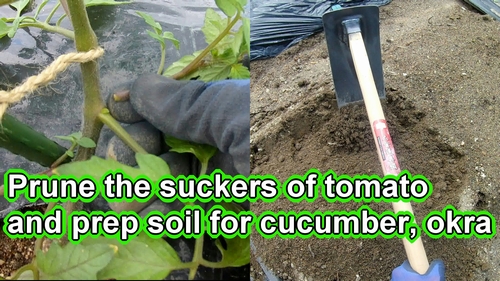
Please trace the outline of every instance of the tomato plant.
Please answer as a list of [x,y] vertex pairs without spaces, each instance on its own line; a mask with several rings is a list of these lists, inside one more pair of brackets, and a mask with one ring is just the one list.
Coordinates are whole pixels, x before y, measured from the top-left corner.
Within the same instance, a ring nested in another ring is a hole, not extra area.
[[[98,179],[110,170],[120,169],[132,174],[144,175],[154,179],[170,173],[169,166],[161,158],[146,153],[124,130],[110,114],[101,98],[99,86],[98,63],[94,61],[80,64],[84,83],[84,99],[82,131],[58,138],[71,142],[70,148],[61,147],[40,133],[7,114],[1,116],[0,146],[49,168],[44,174],[81,176],[90,175]],[[38,238],[35,247],[35,257],[31,263],[22,267],[10,279],[72,279],[77,278],[90,280],[121,279],[163,279],[176,270],[190,269],[189,277],[193,279],[200,265],[214,268],[239,267],[248,264],[250,259],[250,237],[218,240],[216,244],[223,258],[218,262],[208,261],[203,256],[203,236],[196,240],[194,255],[190,262],[183,262],[172,246],[163,239],[154,239],[142,233],[125,244],[107,237],[88,237],[78,244],[53,241],[47,251],[41,250],[42,238]],[[250,73],[244,61],[249,54],[250,26],[249,19],[243,16],[247,0],[215,0],[222,14],[210,8],[206,11],[203,30],[207,47],[185,56],[165,68],[166,44],[173,44],[177,49],[183,48],[172,32],[164,31],[161,25],[146,13],[137,12],[152,29],[146,32],[159,43],[161,55],[157,73],[177,79],[198,79],[206,82],[227,79],[249,79]],[[0,37],[14,38],[20,28],[40,28],[74,40],[77,51],[86,52],[98,47],[98,40],[89,23],[86,8],[91,6],[108,5],[124,5],[132,1],[98,0],[59,0],[45,20],[39,18],[40,11],[50,0],[44,0],[33,10],[34,0],[22,0],[18,1],[0,0],[1,5],[10,5],[16,12],[16,18],[0,18]],[[105,124],[136,152],[138,168],[129,167],[112,159],[103,159],[95,156],[95,145]],[[165,140],[174,151],[181,153],[193,153],[203,165],[202,174],[206,171],[206,165],[215,152],[215,148],[170,138]],[[68,213],[78,210],[78,204],[68,202],[63,205]],[[61,27],[61,23],[66,17],[77,29],[71,30]],[[243,209],[239,205],[223,203],[224,207],[237,213]],[[65,13],[54,22],[53,15],[62,7]],[[56,207],[57,203],[49,203],[46,213]]]

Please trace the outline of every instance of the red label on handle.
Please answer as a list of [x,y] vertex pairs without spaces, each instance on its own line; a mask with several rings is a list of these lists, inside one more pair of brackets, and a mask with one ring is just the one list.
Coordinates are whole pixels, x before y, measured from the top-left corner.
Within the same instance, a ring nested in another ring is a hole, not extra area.
[[391,174],[397,175],[401,172],[394,147],[389,132],[386,120],[380,119],[382,120],[377,120],[373,122],[373,126],[375,134],[375,136],[379,146],[382,159],[383,165],[385,169],[386,173]]

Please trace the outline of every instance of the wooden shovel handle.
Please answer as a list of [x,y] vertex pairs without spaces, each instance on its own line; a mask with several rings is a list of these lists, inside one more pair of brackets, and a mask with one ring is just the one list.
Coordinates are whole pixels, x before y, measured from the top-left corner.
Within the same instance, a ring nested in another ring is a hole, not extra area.
[[[349,34],[349,44],[355,68],[362,92],[364,102],[366,107],[380,162],[383,169],[384,175],[392,174],[397,175],[400,171],[399,166],[392,144],[388,130],[385,125],[386,140],[385,144],[391,146],[393,166],[387,165],[387,157],[382,158],[382,151],[375,131],[381,129],[376,127],[377,124],[382,124],[383,127],[386,123],[385,118],[372,72],[362,35],[360,32]],[[407,256],[412,269],[421,274],[425,274],[429,268],[429,264],[423,244],[420,237],[414,243],[410,243],[407,239],[403,239],[403,241]],[[392,203],[394,212],[407,211],[413,214],[413,210],[410,203],[401,201]],[[386,149],[383,154],[387,156]]]

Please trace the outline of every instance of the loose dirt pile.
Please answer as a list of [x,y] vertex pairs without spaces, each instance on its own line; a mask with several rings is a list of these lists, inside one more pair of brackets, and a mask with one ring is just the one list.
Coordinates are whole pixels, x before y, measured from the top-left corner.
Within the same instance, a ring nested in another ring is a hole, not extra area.
[[[435,1],[431,0],[414,1],[400,0],[380,8],[380,23],[383,64],[387,99],[382,103],[401,167],[413,174],[423,174],[433,183],[434,192],[427,202],[413,205],[418,222],[433,210],[441,210],[450,203],[460,210],[487,210],[500,219],[499,189],[500,185],[500,104],[498,95],[500,82],[500,22],[480,14],[462,1],[452,0]],[[337,108],[325,39],[322,33],[300,43],[275,58],[252,62],[252,102],[251,107],[252,129],[252,174],[272,174],[282,181],[294,174],[303,174],[313,167],[325,172],[330,169],[339,174],[382,174],[364,105]],[[400,240],[368,239],[318,239],[266,240],[255,232],[252,237],[256,253],[275,274],[285,280],[389,280],[391,271],[407,258]],[[500,280],[500,243],[497,237],[490,240],[468,239],[430,239],[423,233],[423,240],[430,260],[442,258],[447,266],[447,280]],[[357,210],[362,203],[327,203],[321,197],[313,203],[292,203],[283,197],[274,203],[253,203],[252,210],[258,214],[265,210],[278,211],[313,211]],[[266,279],[254,256],[252,260],[252,274],[257,281]],[[369,207],[379,213],[392,208],[389,203],[370,203]]]
[[[19,269],[23,266],[30,263],[33,258],[34,254],[34,246],[36,238],[11,239],[2,231],[0,234],[0,277],[5,278],[10,277]],[[23,211],[36,211],[45,212],[45,206],[31,206],[23,209]],[[0,229],[2,229],[4,225],[3,220],[0,220]]]

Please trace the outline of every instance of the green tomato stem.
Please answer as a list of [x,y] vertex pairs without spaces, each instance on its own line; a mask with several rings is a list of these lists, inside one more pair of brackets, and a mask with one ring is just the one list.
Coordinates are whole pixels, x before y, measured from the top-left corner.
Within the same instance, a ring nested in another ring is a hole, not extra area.
[[208,167],[208,161],[203,162],[201,163],[200,176],[205,175],[207,171]]
[[58,20],[57,19],[56,26],[60,26],[60,25],[62,21],[66,16],[66,14],[63,14]]
[[193,268],[194,266],[198,266],[195,263],[191,262],[187,262],[185,263],[181,263],[177,265],[169,265],[169,267],[172,271],[175,270],[181,270]]
[[[93,60],[85,63],[80,64],[83,81],[83,90],[84,96],[82,136],[90,138],[94,143],[98,142],[101,130],[103,125],[98,116],[104,107],[104,102],[101,97],[99,74],[99,66],[97,60]],[[75,46],[78,52],[87,52],[99,46],[97,38],[90,24],[85,4],[83,0],[74,0],[68,2],[69,16],[72,22],[74,28],[75,40]],[[95,154],[95,147],[91,148],[86,148],[79,146],[74,161],[83,161],[88,159]]]
[[0,6],[2,6],[10,4],[15,2],[19,0],[0,0]]
[[194,265],[190,268],[189,277],[190,280],[194,280],[197,271],[199,266],[202,262],[204,260],[202,254],[203,254],[204,236],[205,235],[203,235],[198,238],[197,238],[195,242],[195,246],[192,263]]
[[214,262],[208,261],[204,259],[200,261],[200,265],[205,266],[203,267],[216,268],[226,268],[228,267],[227,264],[224,264],[220,262]]
[[[20,21],[20,25],[21,24],[27,20],[31,20],[33,23],[38,22],[40,22],[35,18],[30,16],[26,16]],[[4,21],[6,23],[12,23],[18,18],[5,18]]]
[[[53,169],[57,167],[67,159],[68,155],[69,154],[65,153],[59,157],[51,166],[50,168]],[[67,151],[73,151],[76,147],[78,145],[75,141],[75,143],[73,143]]]
[[159,67],[157,74],[160,75],[161,75],[164,69],[166,54],[166,49],[167,48],[163,47],[161,49],[161,59]]
[[35,17],[27,16],[26,17],[25,16],[21,22],[23,22],[27,20],[32,20],[30,21],[34,23],[38,21],[37,20]]
[[[101,97],[99,74],[99,66],[97,61],[93,60],[85,63],[80,63],[80,67],[82,76],[84,99],[83,104],[83,113],[82,136],[90,138],[94,143],[98,142],[103,123],[99,120],[98,116],[104,107],[104,103]],[[74,29],[74,39],[77,52],[87,52],[99,46],[97,38],[90,24],[84,0],[72,0],[67,3],[68,16]],[[74,161],[85,161],[95,154],[95,148],[86,148],[80,146],[75,156]],[[83,202],[65,202],[63,205],[67,213],[67,220],[74,211],[81,209],[83,206]],[[67,234],[61,241],[63,246],[69,242]],[[61,27],[52,27],[59,29]]]
[[116,135],[136,153],[142,153],[147,154],[147,151],[142,148],[118,122],[113,118],[109,112],[106,108],[101,111],[98,116],[99,120],[109,127]]
[[33,273],[34,280],[39,280],[39,276],[38,271],[36,267],[33,263],[30,263],[20,268],[12,278],[9,279],[12,280],[18,280],[21,275],[26,271],[31,270]]
[[61,27],[49,25],[48,23],[38,21],[36,22],[28,22],[24,23],[24,22],[19,25],[20,28],[29,27],[35,27],[40,28],[47,31],[57,33],[69,38],[70,39],[74,40],[75,38],[75,33],[70,30]]
[[61,4],[59,0],[58,2],[51,11],[48,16],[46,20],[45,19],[45,23],[49,23],[55,13],[60,6]]
[[35,13],[34,18],[38,18],[38,14],[39,15],[41,11],[45,6],[48,2],[50,0],[43,0],[42,3],[39,4],[37,8]]
[[219,35],[216,39],[205,48],[193,61],[177,73],[171,76],[171,78],[178,80],[188,75],[197,69],[202,62],[203,58],[228,34],[236,23],[240,20],[241,16],[240,15],[240,11],[238,11],[235,17]]

